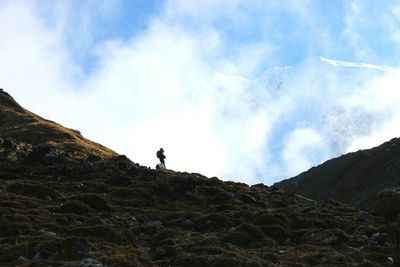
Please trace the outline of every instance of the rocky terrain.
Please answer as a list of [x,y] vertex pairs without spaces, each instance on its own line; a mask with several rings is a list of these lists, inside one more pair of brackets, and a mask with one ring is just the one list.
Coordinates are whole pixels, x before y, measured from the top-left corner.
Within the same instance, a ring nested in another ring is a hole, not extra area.
[[[196,173],[183,173],[170,170],[155,170],[135,163],[126,157],[86,139],[77,131],[65,128],[53,122],[45,120],[21,107],[6,92],[0,91],[0,266],[122,267],[127,266],[227,266],[257,267],[267,266],[399,266],[399,252],[400,233],[398,220],[389,216],[379,217],[334,200],[316,201],[275,188],[270,188],[261,184],[250,186],[240,183],[224,182],[215,177],[208,178]],[[386,202],[382,199],[382,210],[387,208]],[[394,211],[389,209],[386,213],[392,215]]]

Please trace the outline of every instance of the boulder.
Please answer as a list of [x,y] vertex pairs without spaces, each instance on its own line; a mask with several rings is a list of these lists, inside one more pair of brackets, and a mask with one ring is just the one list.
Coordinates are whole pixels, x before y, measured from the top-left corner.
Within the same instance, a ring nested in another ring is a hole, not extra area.
[[307,234],[304,238],[306,242],[314,244],[325,245],[334,245],[344,241],[348,241],[350,239],[349,237],[343,230],[339,229],[329,229],[318,232],[314,232]]
[[55,145],[47,143],[45,143],[38,145],[34,146],[30,152],[27,156],[26,160],[30,163],[39,163],[50,164],[63,162],[65,160],[64,151],[56,147]]
[[386,188],[382,190],[378,193],[377,199],[375,203],[374,212],[376,215],[384,217],[387,221],[394,221],[399,217],[400,211],[400,187],[396,187],[392,188]]
[[248,204],[252,204],[257,203],[257,201],[254,197],[249,194],[239,194],[239,199],[244,203]]
[[156,169],[162,170],[160,169],[166,169],[165,165],[161,163],[159,163],[156,165]]

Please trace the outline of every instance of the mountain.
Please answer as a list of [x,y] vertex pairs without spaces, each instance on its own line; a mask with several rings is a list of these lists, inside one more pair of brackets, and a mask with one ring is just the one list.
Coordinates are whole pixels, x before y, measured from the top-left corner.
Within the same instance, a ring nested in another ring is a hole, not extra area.
[[368,209],[372,209],[377,196],[380,191],[386,188],[400,187],[400,138],[395,138],[375,148],[350,153],[328,161],[297,176],[277,183],[274,186],[285,190],[290,193],[296,193],[315,200],[325,200],[332,199],[354,205],[359,208]]
[[0,89],[0,131],[2,135],[22,141],[34,146],[41,145],[41,146],[50,145],[56,148],[64,151],[68,153],[72,153],[74,158],[84,158],[89,155],[93,155],[105,158],[117,155],[115,152],[99,144],[83,138],[79,131],[66,128],[54,122],[44,119],[37,115],[30,112],[22,107],[7,93],[2,89]]
[[5,91],[0,92],[0,266],[124,267],[133,266],[237,266],[250,267],[273,266],[396,266],[399,262],[399,225],[395,223],[386,223],[384,219],[336,201],[316,201],[261,184],[250,186],[241,183],[225,182],[215,177],[209,178],[196,173],[177,172],[170,170],[156,170],[133,162],[128,158],[83,137],[78,131],[65,128],[53,122],[45,120],[23,108]]

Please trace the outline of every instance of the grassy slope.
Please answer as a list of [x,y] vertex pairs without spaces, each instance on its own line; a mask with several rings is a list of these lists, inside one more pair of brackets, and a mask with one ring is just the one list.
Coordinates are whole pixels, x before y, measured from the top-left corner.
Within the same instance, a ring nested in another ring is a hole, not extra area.
[[12,137],[19,140],[24,141],[33,145],[37,145],[50,142],[55,145],[69,152],[73,152],[78,157],[85,158],[88,154],[97,155],[105,158],[116,155],[115,152],[103,146],[85,138],[77,131],[66,128],[54,122],[44,119],[37,115],[30,112],[22,107],[12,99],[12,97],[2,90],[0,93],[0,135],[4,137]]

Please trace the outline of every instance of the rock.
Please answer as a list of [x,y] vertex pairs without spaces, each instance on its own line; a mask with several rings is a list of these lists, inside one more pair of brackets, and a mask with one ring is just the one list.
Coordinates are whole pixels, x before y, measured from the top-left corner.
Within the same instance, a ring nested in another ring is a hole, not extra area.
[[42,163],[47,164],[60,163],[64,161],[65,161],[66,157],[64,155],[64,151],[58,148],[54,145],[46,143],[45,143],[38,145],[34,146],[28,155],[26,161],[29,163]]
[[249,204],[253,204],[258,202],[257,201],[254,197],[249,194],[240,194],[239,197],[239,199],[245,203]]
[[233,200],[235,196],[232,192],[223,191],[216,193],[214,196],[215,201],[219,202],[223,202]]
[[369,240],[369,238],[366,234],[361,231],[357,231],[353,233],[352,239],[352,243],[356,246],[362,246],[367,244]]
[[360,211],[359,215],[357,216],[357,220],[363,222],[367,223],[371,223],[373,220],[373,216],[369,213],[366,211]]
[[321,232],[314,232],[309,234],[305,237],[305,241],[310,243],[324,245],[332,245],[337,244],[343,241],[347,241],[349,240],[349,236],[342,230],[338,229],[328,229]]
[[139,223],[137,219],[135,218],[137,217],[131,216],[129,219],[128,223],[130,227],[136,226],[140,224]]
[[156,165],[156,169],[161,170],[162,169],[166,169],[165,165],[161,163],[159,163]]
[[65,153],[62,150],[58,149],[54,149],[50,151],[43,156],[46,158],[56,158],[60,157]]
[[28,259],[22,256],[19,256],[18,259],[19,262],[30,262]]
[[110,165],[121,170],[126,171],[132,167],[136,166],[135,165],[135,163],[130,160],[127,156],[123,155],[119,155],[108,159],[107,161],[109,165]]
[[8,138],[3,139],[2,147],[6,148],[7,149],[17,148],[18,145],[16,140],[10,137],[6,137]]
[[257,226],[250,224],[246,223],[242,223],[242,224],[235,228],[224,236],[222,240],[225,242],[228,242],[237,246],[249,248],[250,247],[257,247],[260,243],[264,246],[270,247],[274,247],[278,244],[274,240],[264,235],[263,231]]
[[250,187],[252,188],[256,188],[267,189],[268,191],[269,187],[268,186],[263,184],[264,183],[257,183],[259,184],[255,184]]
[[191,229],[194,225],[193,221],[192,221],[189,219],[185,218],[181,223],[182,228],[185,229]]
[[369,239],[368,244],[370,246],[382,246],[386,243],[388,239],[388,235],[386,233],[382,233],[382,234],[378,232],[379,233],[376,233],[372,234],[371,238]]
[[160,220],[156,219],[154,220],[150,220],[148,223],[148,224],[153,225],[163,225],[163,222]]
[[41,232],[45,235],[51,237],[55,237],[58,235],[54,232],[46,231],[47,230],[41,229]]
[[394,221],[399,217],[400,211],[400,187],[396,187],[392,188],[386,188],[380,191],[378,194],[377,200],[375,204],[374,211],[378,216],[382,216],[388,221]]
[[0,147],[3,145],[4,141],[4,140],[0,135]]
[[40,251],[36,253],[32,258],[33,261],[38,260],[40,259],[41,255]]

